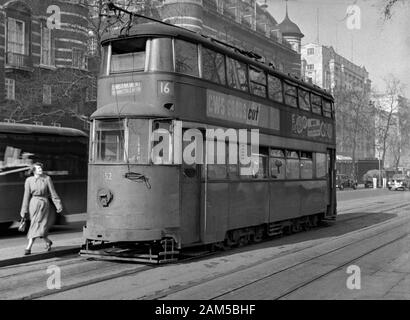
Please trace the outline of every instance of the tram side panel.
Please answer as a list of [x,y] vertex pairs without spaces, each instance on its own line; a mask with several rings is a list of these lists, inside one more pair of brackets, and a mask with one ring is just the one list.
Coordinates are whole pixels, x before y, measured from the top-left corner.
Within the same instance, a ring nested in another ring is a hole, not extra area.
[[148,179],[146,183],[140,179],[129,180],[124,176],[129,172],[127,166],[121,165],[90,165],[89,170],[88,201],[87,208],[88,218],[84,233],[86,239],[117,242],[124,241],[147,241],[158,240],[167,236],[179,237],[180,217],[179,171],[177,167],[171,166],[144,166],[130,167],[130,171],[143,174]]
[[228,197],[230,199],[229,216],[229,221],[228,225],[230,230],[260,225],[268,222],[269,216],[269,184],[265,181],[255,182],[257,181],[245,181],[243,182],[235,182],[231,183],[230,190]]

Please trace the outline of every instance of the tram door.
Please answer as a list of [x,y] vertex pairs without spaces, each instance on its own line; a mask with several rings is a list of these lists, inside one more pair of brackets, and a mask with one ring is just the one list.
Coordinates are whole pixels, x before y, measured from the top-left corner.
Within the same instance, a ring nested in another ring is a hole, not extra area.
[[334,217],[336,213],[336,181],[335,183],[336,175],[336,163],[335,150],[333,149],[328,149],[327,155],[328,161],[327,160],[328,166],[328,178],[329,204],[326,215],[328,217]]
[[[200,241],[200,184],[202,165],[195,164],[189,165],[182,161],[181,170],[181,218],[180,222],[182,233],[182,244],[192,244]],[[183,151],[187,144],[183,141]]]

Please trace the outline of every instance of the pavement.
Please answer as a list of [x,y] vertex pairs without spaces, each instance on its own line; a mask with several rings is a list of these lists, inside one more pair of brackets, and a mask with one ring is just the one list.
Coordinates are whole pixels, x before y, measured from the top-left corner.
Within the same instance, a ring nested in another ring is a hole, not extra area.
[[[24,250],[27,242],[26,238],[16,230],[17,224],[11,227],[10,231],[5,235],[0,235],[0,267],[15,265],[25,263],[52,258],[79,252],[84,240],[82,236],[82,229],[85,224],[86,214],[77,214],[70,216],[66,216],[67,225],[53,227],[50,231],[50,238],[53,242],[52,250],[48,252],[45,251],[45,245],[43,239],[37,239],[33,246],[31,255],[24,256]],[[394,195],[400,193],[400,191],[392,192],[385,189],[361,189],[355,190],[345,189],[347,190],[337,192],[337,196],[338,202],[357,199],[359,204],[362,198],[377,197],[384,195]]]
[[67,216],[67,225],[55,226],[51,228],[49,237],[53,242],[53,247],[48,253],[45,249],[45,242],[41,239],[37,239],[32,248],[32,254],[24,257],[24,250],[27,244],[27,240],[25,236],[18,232],[16,228],[18,224],[13,225],[7,232],[8,233],[0,235],[0,267],[15,265],[25,263],[62,256],[68,254],[79,252],[81,246],[84,242],[82,235],[82,229],[85,224],[86,215],[80,214],[73,217]]

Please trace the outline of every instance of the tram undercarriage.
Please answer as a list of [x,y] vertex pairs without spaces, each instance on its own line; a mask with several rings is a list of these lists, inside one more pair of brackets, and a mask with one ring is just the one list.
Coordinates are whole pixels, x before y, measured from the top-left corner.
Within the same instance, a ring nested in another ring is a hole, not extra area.
[[208,244],[203,244],[187,246],[179,250],[178,245],[174,238],[167,238],[157,241],[137,243],[127,242],[107,242],[87,239],[80,252],[81,256],[94,259],[103,260],[134,262],[149,264],[164,264],[176,262],[181,259],[200,256],[205,253],[222,250],[228,250],[232,248],[239,247],[254,243],[257,243],[269,238],[301,232],[317,227],[326,220],[323,213],[266,224],[226,231],[225,241]]

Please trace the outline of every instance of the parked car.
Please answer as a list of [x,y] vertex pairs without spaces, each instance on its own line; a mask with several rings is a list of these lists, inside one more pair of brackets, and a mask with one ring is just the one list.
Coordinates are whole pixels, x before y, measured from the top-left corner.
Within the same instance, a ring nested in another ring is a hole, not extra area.
[[394,191],[400,190],[402,191],[406,190],[406,184],[404,180],[400,180],[396,179],[398,180],[391,180],[389,184],[388,185],[389,190]]
[[345,188],[351,188],[355,190],[356,189],[358,184],[357,183],[356,179],[353,178],[343,174],[337,174],[336,177],[336,188],[338,188],[341,190],[343,190]]
[[403,190],[403,191],[409,188],[410,184],[409,182],[409,178],[403,175],[397,174],[395,174],[392,179],[388,181],[388,186],[389,190],[394,191],[399,190]]

